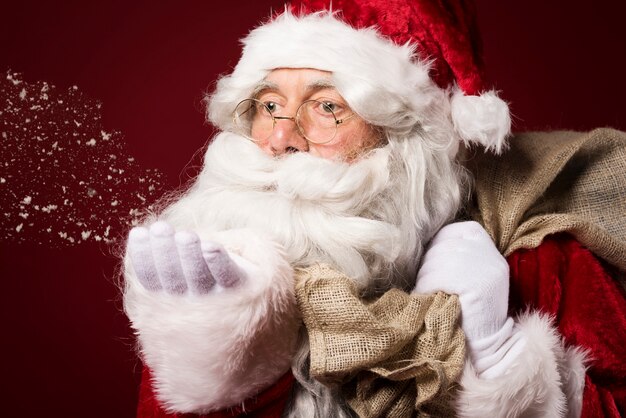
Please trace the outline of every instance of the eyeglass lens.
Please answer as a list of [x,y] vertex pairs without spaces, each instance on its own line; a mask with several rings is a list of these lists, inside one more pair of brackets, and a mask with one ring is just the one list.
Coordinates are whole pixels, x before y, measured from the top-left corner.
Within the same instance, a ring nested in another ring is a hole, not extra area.
[[315,100],[305,101],[298,109],[292,122],[280,119],[274,120],[273,116],[284,116],[282,115],[273,115],[269,108],[256,99],[246,99],[239,103],[235,110],[233,117],[235,124],[239,133],[255,141],[263,141],[271,136],[276,123],[295,123],[301,134],[309,141],[315,143],[326,143],[333,139],[336,134],[338,122],[336,117],[331,108],[328,104]]

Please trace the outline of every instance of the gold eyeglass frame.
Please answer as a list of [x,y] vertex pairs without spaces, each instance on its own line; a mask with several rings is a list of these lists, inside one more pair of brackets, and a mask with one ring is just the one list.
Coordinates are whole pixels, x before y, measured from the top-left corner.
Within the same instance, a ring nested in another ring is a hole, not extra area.
[[[233,111],[233,122],[235,126],[239,126],[238,120],[237,109],[245,102],[251,102],[259,104],[267,110],[267,115],[272,118],[272,130],[268,136],[265,139],[271,136],[278,120],[289,120],[294,122],[298,131],[299,135],[312,144],[323,145],[329,143],[336,137],[339,126],[343,123],[356,115],[356,113],[353,113],[346,117],[338,119],[334,112],[323,102],[315,99],[307,100],[301,103],[296,110],[295,116],[275,116],[266,104],[257,99],[249,98],[240,101],[235,107]],[[317,103],[325,107],[332,115],[335,120],[335,131],[333,135],[330,139],[323,141],[318,141],[312,140],[305,135],[303,130],[299,123],[299,113],[304,105],[312,102]],[[247,138],[254,142],[258,142],[264,140],[257,140],[248,135],[242,134]],[[244,112],[239,116],[243,115],[255,106],[250,106],[249,109]]]

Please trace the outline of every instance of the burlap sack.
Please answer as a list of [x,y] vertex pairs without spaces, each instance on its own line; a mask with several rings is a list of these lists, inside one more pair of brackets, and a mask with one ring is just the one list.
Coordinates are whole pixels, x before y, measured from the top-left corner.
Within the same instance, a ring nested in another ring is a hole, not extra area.
[[526,133],[517,135],[510,141],[511,149],[498,158],[487,154],[477,154],[467,163],[475,175],[476,207],[471,216],[484,225],[503,254],[508,255],[520,248],[536,248],[546,235],[561,232],[570,233],[597,255],[626,272],[626,133],[610,129],[597,129],[587,133],[566,131],[545,133]]
[[[361,300],[351,280],[326,266],[313,266],[298,273],[297,300],[309,335],[311,350],[311,376],[330,385],[339,385],[349,404],[360,417],[411,417],[417,415],[452,416],[449,400],[462,371],[465,347],[463,334],[458,325],[458,298],[441,294],[419,297],[393,290],[369,304]],[[483,224],[503,254],[508,255],[520,248],[535,248],[549,234],[568,231],[597,255],[626,272],[626,134],[610,129],[599,129],[588,133],[564,132],[519,134],[511,140],[511,149],[500,157],[477,153],[466,162],[475,175],[475,205],[470,216]]]
[[353,280],[325,265],[317,265],[297,272],[296,295],[300,311],[308,332],[311,352],[310,363],[310,375],[321,382],[330,385],[340,385],[347,402],[360,417],[412,417],[420,413],[434,413],[438,416],[453,416],[449,406],[455,382],[460,378],[465,358],[465,340],[459,324],[460,307],[457,297],[439,293],[435,295],[411,295],[398,290],[391,290],[375,301],[364,302],[359,296]]

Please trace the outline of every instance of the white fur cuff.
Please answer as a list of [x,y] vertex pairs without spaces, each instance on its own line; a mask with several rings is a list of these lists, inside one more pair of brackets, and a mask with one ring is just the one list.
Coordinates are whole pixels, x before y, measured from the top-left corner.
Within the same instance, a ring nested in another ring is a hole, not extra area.
[[294,294],[293,273],[280,248],[274,243],[246,230],[235,230],[215,237],[247,273],[247,279],[233,288],[221,288],[204,295],[175,295],[147,290],[138,283],[130,268],[126,268],[127,289],[125,296],[126,311],[138,336],[143,359],[152,372],[154,389],[164,408],[170,412],[189,412],[204,413],[235,405],[269,386],[289,369],[299,323]]
[[460,417],[517,417],[521,416],[544,417],[571,417],[580,415],[585,374],[584,356],[579,349],[565,349],[561,340],[548,317],[537,313],[522,315],[518,320],[518,325],[526,340],[524,351],[503,375],[493,379],[483,379],[477,376],[469,361],[461,380],[462,389],[456,401],[457,412]]

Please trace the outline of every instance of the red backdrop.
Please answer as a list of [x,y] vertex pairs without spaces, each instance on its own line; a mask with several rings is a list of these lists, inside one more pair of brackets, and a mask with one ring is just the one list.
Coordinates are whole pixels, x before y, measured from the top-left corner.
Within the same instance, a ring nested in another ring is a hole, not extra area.
[[[16,2],[2,7],[3,18],[0,27],[0,70],[20,72],[26,82],[46,81],[64,89],[76,84],[83,93],[102,102],[103,125],[122,132],[129,153],[144,167],[157,169],[165,174],[167,188],[174,188],[187,179],[186,165],[195,151],[205,143],[213,131],[204,121],[201,100],[203,93],[210,90],[217,75],[229,71],[239,56],[238,39],[268,14],[271,8],[281,8],[283,0],[245,1],[220,4],[198,0],[183,2],[65,2],[61,5]],[[50,416],[131,417],[134,412],[139,371],[130,331],[121,309],[115,275],[117,260],[105,244],[89,243],[63,248],[6,240],[0,244],[1,311],[3,320],[2,407],[4,416]],[[478,0],[478,8],[488,74],[505,99],[511,102],[517,130],[575,129],[582,130],[605,125],[626,130],[624,69],[626,62],[626,32],[621,21],[626,11],[622,1],[606,2],[601,6],[577,0],[510,2]]]

